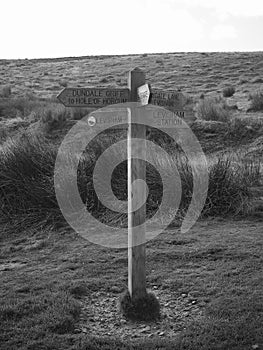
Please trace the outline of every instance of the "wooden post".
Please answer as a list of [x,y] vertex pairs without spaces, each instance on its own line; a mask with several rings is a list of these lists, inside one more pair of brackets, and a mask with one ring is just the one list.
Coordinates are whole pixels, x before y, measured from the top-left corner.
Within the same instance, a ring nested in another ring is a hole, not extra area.
[[[128,213],[128,288],[131,298],[140,298],[146,295],[145,261],[145,219],[146,215],[145,192],[145,187],[141,184],[137,184],[136,188],[132,184],[135,179],[146,180],[146,169],[145,162],[138,159],[132,159],[132,154],[134,154],[132,148],[136,147],[136,143],[131,140],[134,138],[139,138],[146,139],[146,129],[144,125],[138,124],[132,124],[134,116],[134,113],[138,113],[138,108],[131,108],[127,139],[128,145]],[[145,84],[145,73],[138,68],[136,68],[129,72],[128,82],[128,86],[130,90],[130,102],[138,102],[138,95],[137,90],[141,85]],[[146,151],[146,143],[145,147],[141,147],[136,150],[136,154],[143,157]],[[144,203],[139,209],[135,210],[133,209],[137,207],[138,203]],[[140,224],[140,228],[136,227]]]

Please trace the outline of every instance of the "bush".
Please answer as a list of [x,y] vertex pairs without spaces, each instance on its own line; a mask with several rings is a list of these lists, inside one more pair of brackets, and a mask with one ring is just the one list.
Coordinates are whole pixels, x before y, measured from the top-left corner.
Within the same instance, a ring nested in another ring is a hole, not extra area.
[[235,92],[235,88],[233,86],[229,86],[223,89],[223,96],[225,97],[229,97],[233,96]]
[[230,115],[229,110],[225,104],[220,101],[210,98],[206,99],[204,99],[199,101],[197,105],[196,111],[197,113],[197,117],[204,120],[218,121],[225,122],[229,120],[230,119]]
[[251,95],[250,96],[251,102],[251,106],[249,110],[252,111],[263,111],[263,92],[259,92],[261,91],[255,93]]

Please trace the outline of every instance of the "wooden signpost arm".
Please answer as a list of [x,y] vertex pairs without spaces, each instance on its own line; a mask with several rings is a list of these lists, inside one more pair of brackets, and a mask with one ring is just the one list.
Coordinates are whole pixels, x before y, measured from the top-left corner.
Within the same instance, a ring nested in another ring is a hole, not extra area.
[[[127,139],[128,145],[128,213],[128,289],[132,299],[145,297],[146,293],[145,262],[145,220],[146,214],[145,193],[146,189],[143,183],[139,183],[135,186],[132,185],[134,181],[138,179],[146,181],[146,166],[144,161],[132,157],[132,155],[136,149],[137,156],[143,158],[146,151],[146,147],[136,148],[136,144],[133,140],[135,138],[139,138],[146,139],[146,127],[141,124],[132,124],[133,120],[135,116],[134,113],[139,113],[139,108],[131,108]],[[136,68],[129,72],[128,83],[128,87],[130,90],[130,102],[137,102],[138,98],[138,94],[137,90],[141,85],[145,84],[145,73],[138,68]],[[138,203],[145,203],[137,210],[132,209],[136,207]]]

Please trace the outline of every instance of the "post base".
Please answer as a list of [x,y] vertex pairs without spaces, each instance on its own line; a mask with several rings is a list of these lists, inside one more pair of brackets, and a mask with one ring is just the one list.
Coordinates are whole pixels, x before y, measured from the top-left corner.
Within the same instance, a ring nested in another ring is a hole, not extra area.
[[124,317],[131,320],[144,321],[151,321],[156,320],[160,318],[160,305],[158,300],[153,293],[146,293],[145,297],[131,299],[129,291],[127,291],[120,297],[120,310]]

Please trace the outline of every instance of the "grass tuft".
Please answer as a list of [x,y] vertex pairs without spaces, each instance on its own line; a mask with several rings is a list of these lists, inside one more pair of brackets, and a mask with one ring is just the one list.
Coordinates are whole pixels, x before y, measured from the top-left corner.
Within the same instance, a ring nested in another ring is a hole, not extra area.
[[229,110],[226,105],[222,102],[211,98],[206,98],[208,99],[202,99],[198,102],[196,110],[198,118],[203,120],[210,121],[214,121],[227,122],[230,118],[230,114]]
[[47,142],[45,138],[40,136],[25,133],[20,136],[12,138],[5,142],[0,152],[0,195],[1,205],[0,210],[1,222],[6,222],[13,223],[16,227],[18,219],[22,226],[30,227],[32,223],[38,224],[43,221],[49,222],[57,217],[61,217],[57,203],[53,183],[53,174],[56,155],[55,149]]
[[242,164],[235,163],[231,160],[231,156],[221,157],[210,167],[209,176],[209,184],[207,198],[203,212],[204,215],[215,216],[233,215],[244,214],[246,211],[250,197],[249,186],[250,188],[250,180],[247,176],[247,172]]
[[69,114],[68,110],[64,107],[60,105],[55,105],[49,108],[45,108],[39,111],[39,117],[36,119],[39,119],[41,123],[44,128],[45,132],[49,132],[56,128],[62,128],[65,123],[68,118],[69,120]]
[[227,139],[236,140],[241,140],[241,139],[249,137],[250,135],[254,136],[254,131],[253,127],[249,126],[246,120],[239,118],[235,118],[228,123],[228,128],[226,133],[225,136]]
[[75,298],[78,299],[82,297],[87,295],[88,293],[88,288],[86,284],[83,282],[76,281],[72,282],[68,289],[70,294]]
[[251,102],[251,107],[250,107],[249,111],[263,111],[263,92],[258,91],[250,96]]
[[5,85],[1,87],[0,90],[0,96],[6,98],[10,97],[11,95],[11,86],[9,85]]

